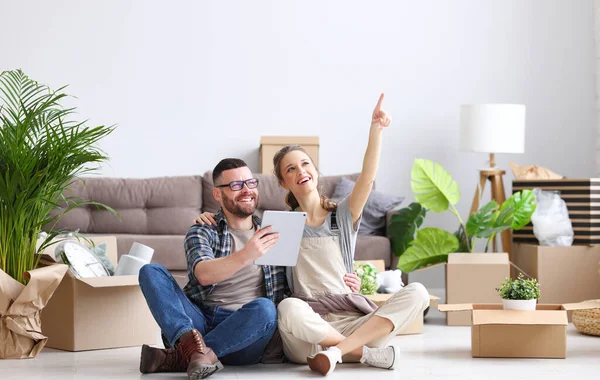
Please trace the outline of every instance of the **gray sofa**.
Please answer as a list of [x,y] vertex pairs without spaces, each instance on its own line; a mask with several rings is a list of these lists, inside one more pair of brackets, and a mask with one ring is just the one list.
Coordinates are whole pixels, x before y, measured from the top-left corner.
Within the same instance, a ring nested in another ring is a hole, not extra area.
[[[85,184],[81,181],[76,182],[66,196],[75,196],[109,205],[120,214],[121,221],[112,214],[93,206],[82,206],[71,211],[58,223],[57,228],[77,230],[88,235],[113,235],[117,237],[119,255],[127,254],[132,244],[136,242],[150,246],[155,250],[153,261],[164,265],[183,286],[187,281],[186,263],[183,245],[184,237],[197,215],[204,211],[215,212],[219,206],[212,195],[213,186],[212,172],[208,171],[202,176],[190,176],[132,179],[93,177],[85,178]],[[391,251],[390,241],[386,236],[358,235],[355,259],[360,260],[384,260],[386,268],[396,265],[397,260]],[[286,191],[279,186],[274,176],[270,174],[255,174],[259,181],[259,216],[265,209],[276,210],[287,210],[284,200]],[[325,176],[320,178],[321,190],[325,196],[331,197],[340,178],[346,178],[355,181],[359,174],[338,176]]]

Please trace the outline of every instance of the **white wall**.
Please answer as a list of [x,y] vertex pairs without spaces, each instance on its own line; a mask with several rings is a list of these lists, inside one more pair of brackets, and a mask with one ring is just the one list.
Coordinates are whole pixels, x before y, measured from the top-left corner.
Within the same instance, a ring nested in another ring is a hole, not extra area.
[[[333,1],[34,1],[0,0],[0,70],[22,68],[29,76],[55,87],[69,83],[69,92],[78,97],[79,113],[94,123],[118,124],[116,131],[101,144],[112,160],[102,172],[105,176],[136,177],[199,174],[212,168],[222,156],[244,157],[255,169],[260,135],[318,135],[321,139],[321,170],[325,175],[360,171],[372,109],[381,90],[387,94],[385,106],[395,120],[385,135],[377,189],[407,196],[411,202],[410,169],[414,158],[421,157],[439,161],[453,174],[464,194],[458,208],[466,218],[477,178],[477,169],[485,163],[485,155],[458,153],[458,124],[460,103],[513,102],[527,105],[526,154],[496,157],[501,167],[508,168],[508,159],[524,164],[538,164],[572,177],[595,176],[595,62],[592,0],[573,0]],[[451,215],[431,217],[427,223],[454,230],[456,223]],[[444,283],[440,271],[414,276],[432,287]],[[510,190],[510,173],[505,187]]]

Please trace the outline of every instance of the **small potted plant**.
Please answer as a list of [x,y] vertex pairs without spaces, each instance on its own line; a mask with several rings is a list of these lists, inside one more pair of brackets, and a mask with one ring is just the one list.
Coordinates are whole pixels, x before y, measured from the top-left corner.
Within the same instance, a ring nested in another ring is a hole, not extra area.
[[501,297],[503,302],[504,310],[535,310],[537,301],[540,297],[540,290],[538,281],[535,279],[525,279],[522,273],[520,273],[517,279],[513,280],[509,278],[502,282],[500,287],[496,289]]

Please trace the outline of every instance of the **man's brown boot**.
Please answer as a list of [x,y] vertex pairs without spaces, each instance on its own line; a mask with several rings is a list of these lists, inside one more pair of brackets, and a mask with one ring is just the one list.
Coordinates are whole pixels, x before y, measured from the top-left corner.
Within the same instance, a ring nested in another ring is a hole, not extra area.
[[183,334],[180,338],[177,347],[189,361],[189,364],[187,370],[188,378],[191,380],[203,379],[222,369],[223,366],[211,348],[207,347],[199,332],[195,329],[194,329]]
[[186,372],[189,362],[182,352],[173,348],[163,349],[151,347],[147,345],[143,345],[141,351],[140,372],[146,374],[146,373],[165,372]]

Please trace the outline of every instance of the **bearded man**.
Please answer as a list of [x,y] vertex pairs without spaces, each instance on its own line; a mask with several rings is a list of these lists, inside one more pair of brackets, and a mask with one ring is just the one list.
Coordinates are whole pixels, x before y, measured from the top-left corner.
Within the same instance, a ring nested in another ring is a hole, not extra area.
[[190,379],[204,378],[222,369],[224,365],[245,365],[259,363],[266,347],[277,328],[277,318],[276,307],[288,291],[284,268],[254,265],[254,261],[262,256],[277,243],[279,235],[271,232],[270,227],[260,229],[260,219],[254,215],[258,201],[258,182],[244,161],[234,158],[228,158],[220,161],[213,170],[213,197],[222,205],[215,216],[216,225],[196,224],[189,229],[184,242],[189,282],[182,290],[168,271],[161,264],[147,264],[140,270],[139,282],[149,307],[162,332],[163,339],[170,347],[159,349],[144,345],[142,349],[140,368],[141,373],[186,371]]

